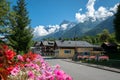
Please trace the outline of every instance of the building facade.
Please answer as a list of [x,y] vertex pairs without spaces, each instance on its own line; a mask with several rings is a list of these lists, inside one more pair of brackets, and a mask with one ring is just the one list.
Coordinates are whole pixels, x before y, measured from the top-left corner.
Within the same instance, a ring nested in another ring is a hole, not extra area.
[[55,41],[54,50],[55,48],[55,57],[60,58],[72,58],[73,57],[75,53],[82,55],[94,55],[99,54],[102,52],[100,51],[95,50],[93,49],[98,47],[100,46],[96,46],[89,43],[85,41]]

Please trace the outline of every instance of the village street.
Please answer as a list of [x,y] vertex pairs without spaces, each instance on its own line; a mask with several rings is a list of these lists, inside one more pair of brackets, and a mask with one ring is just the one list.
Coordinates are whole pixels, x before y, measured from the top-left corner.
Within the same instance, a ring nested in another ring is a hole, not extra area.
[[44,59],[53,66],[54,65],[58,64],[62,67],[60,68],[65,71],[65,72],[73,77],[73,80],[120,80],[120,73],[117,73],[109,71],[99,69],[91,67],[86,66],[79,64],[68,62],[64,61],[66,60],[60,59]]

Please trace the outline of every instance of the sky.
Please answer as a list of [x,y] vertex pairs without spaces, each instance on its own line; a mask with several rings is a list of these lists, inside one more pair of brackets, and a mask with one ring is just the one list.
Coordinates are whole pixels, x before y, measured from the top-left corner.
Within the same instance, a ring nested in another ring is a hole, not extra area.
[[[35,33],[35,34],[39,34],[39,36],[44,35],[42,34],[46,35],[52,32],[54,32],[55,28],[58,28],[60,23],[64,20],[66,20],[74,22],[82,22],[86,21],[90,19],[92,19],[92,21],[100,20],[104,20],[108,17],[114,15],[115,11],[116,13],[116,8],[120,0],[26,0],[27,5],[27,9],[29,13],[29,16],[31,20],[31,26],[36,30]],[[47,26],[52,27],[52,30],[50,30],[46,31],[44,27],[46,27]],[[10,0],[14,5],[16,2],[16,0]]]
[[[96,10],[100,7],[102,6],[106,8],[107,9],[111,8],[109,7],[114,7],[114,5],[118,3],[119,1],[120,3],[120,0],[26,0],[27,5],[27,9],[29,13],[29,16],[31,20],[31,26],[34,27],[41,25],[47,26],[48,25],[54,25],[59,24],[64,20],[74,21],[78,20],[76,18],[76,13],[78,13],[85,14],[87,11],[87,6],[86,8],[87,3],[91,1],[91,3],[87,5],[89,5],[93,2],[94,2],[94,9]],[[15,4],[16,2],[15,0],[11,0],[11,2]]]

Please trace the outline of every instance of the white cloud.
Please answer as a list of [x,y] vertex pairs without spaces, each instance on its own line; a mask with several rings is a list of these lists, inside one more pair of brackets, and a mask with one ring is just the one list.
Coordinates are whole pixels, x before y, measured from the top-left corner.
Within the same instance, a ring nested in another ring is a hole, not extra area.
[[118,4],[115,5],[115,6],[108,9],[102,6],[101,6],[96,10],[94,9],[95,1],[97,0],[89,0],[86,6],[86,7],[88,11],[86,13],[82,14],[79,12],[75,14],[75,17],[77,21],[83,23],[85,21],[89,20],[93,21],[100,20],[105,20],[107,17],[112,16],[113,16],[116,11],[116,9]]
[[48,26],[48,30],[44,28],[46,27],[41,25],[34,28],[34,30],[33,35],[34,33],[34,37],[45,36],[49,34],[54,32],[60,28],[59,25],[50,25]]
[[69,24],[64,24],[60,26],[58,25],[49,25],[46,27],[47,26],[43,26],[41,25],[34,28],[34,33],[33,31],[34,37],[36,37],[45,36],[49,34],[53,33],[57,31],[59,31],[60,27],[62,30],[66,30],[68,25]]
[[46,27],[41,25],[39,26],[38,26],[34,28],[34,32],[33,33],[35,37],[40,36],[44,36],[48,34],[48,31],[43,27]]
[[58,25],[51,25],[47,26],[49,27],[48,33],[50,34],[51,33],[56,32],[54,31],[59,30],[60,26]]
[[75,16],[78,22],[82,22],[82,23],[87,20],[85,19],[87,18],[85,14],[78,13],[77,12]]
[[[89,0],[87,4],[86,5],[87,12],[83,14],[79,12],[83,11],[82,10],[82,8],[81,8],[77,11],[80,11],[76,13],[75,16],[75,17],[78,22],[82,22],[82,23],[89,20],[93,21],[100,20],[104,20],[108,17],[114,15],[115,11],[116,12],[118,4],[117,4],[113,7],[109,8],[109,9],[102,6],[100,6],[96,11],[94,7],[95,3],[96,0]],[[59,29],[61,29],[66,30],[68,25],[69,24],[62,24],[61,26],[57,25],[49,25],[46,27],[47,26],[43,26],[41,25],[34,28],[34,33],[33,31],[34,37],[36,37],[45,36],[51,33],[53,33],[57,31],[59,31]]]
[[79,11],[82,11],[82,8],[80,8]]
[[90,19],[95,20],[95,16],[94,15],[95,11],[94,6],[96,0],[89,0],[86,6],[86,7],[88,11],[84,14],[82,14],[79,12],[75,14],[75,17],[78,22],[82,22],[82,24],[85,20],[86,21]]
[[94,17],[94,11],[95,13],[94,5],[96,0],[89,0],[86,6],[87,10],[88,8],[87,16],[92,17]]
[[112,12],[108,10],[104,7],[100,6],[102,7],[99,7],[97,11],[95,11],[95,18],[100,20],[104,20],[108,17],[114,15],[113,12]]
[[117,6],[120,4],[118,3],[113,7],[109,9],[109,10],[115,13],[116,13],[117,9]]

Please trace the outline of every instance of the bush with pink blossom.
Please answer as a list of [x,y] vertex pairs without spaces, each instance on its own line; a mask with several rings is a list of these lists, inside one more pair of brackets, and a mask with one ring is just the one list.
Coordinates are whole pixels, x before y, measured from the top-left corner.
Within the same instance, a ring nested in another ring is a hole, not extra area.
[[1,50],[0,53],[1,51],[2,59],[5,61],[1,61],[0,64],[0,79],[7,80],[72,80],[72,77],[67,74],[62,70],[61,70],[59,65],[53,66],[52,66],[43,59],[41,55],[30,52],[26,54],[22,55],[15,55],[16,53],[12,50],[7,47],[8,46],[2,47],[5,48],[4,51]]
[[[29,80],[72,80],[71,76],[70,76],[67,74],[62,70],[61,70],[59,65],[54,66],[54,67],[49,64],[45,61],[44,60],[39,54],[36,54],[36,57],[32,60],[28,61],[30,62],[25,62],[24,67],[20,67],[18,64],[18,66],[13,68],[13,70],[12,70],[10,75],[8,76],[8,80],[22,80],[20,79]],[[19,59],[17,60],[23,61],[23,60],[22,56],[16,57]]]

